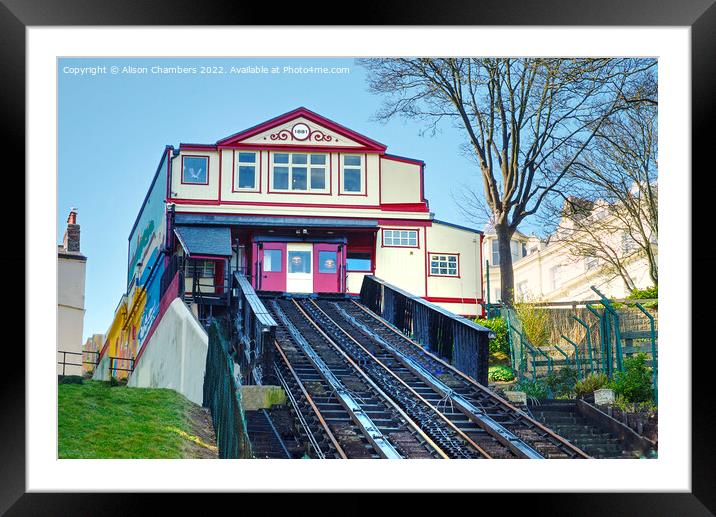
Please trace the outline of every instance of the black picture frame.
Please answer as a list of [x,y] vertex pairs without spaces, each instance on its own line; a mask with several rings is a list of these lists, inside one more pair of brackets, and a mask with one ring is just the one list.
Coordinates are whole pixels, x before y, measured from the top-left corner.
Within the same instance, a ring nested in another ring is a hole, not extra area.
[[[350,17],[335,17],[361,25],[412,25],[687,26],[691,28],[692,118],[692,138],[693,172],[683,171],[685,181],[698,182],[698,188],[692,190],[692,236],[708,235],[712,202],[708,201],[714,176],[711,154],[716,138],[713,120],[716,92],[716,0],[665,0],[658,2],[617,0],[467,1],[440,2],[431,0],[423,2],[372,2],[361,4]],[[179,25],[317,24],[317,13],[338,12],[332,4],[313,3],[310,10],[303,1],[284,5],[279,9],[235,2],[191,2],[187,0],[125,0],[121,2],[69,0],[3,0],[0,4],[0,51],[3,75],[0,99],[4,121],[0,126],[6,148],[19,150],[25,146],[25,31],[28,26]],[[508,509],[538,514],[565,515],[713,515],[716,510],[716,459],[712,429],[716,424],[709,379],[713,377],[714,347],[708,339],[699,341],[685,330],[683,342],[671,345],[688,348],[694,340],[692,368],[692,493],[535,494],[480,496],[467,503],[472,513],[483,505],[496,511],[495,503],[508,501]],[[129,494],[25,494],[25,355],[16,340],[6,342],[0,396],[2,403],[0,454],[0,511],[13,515],[63,515],[130,514],[149,510],[148,497]],[[707,267],[716,265],[716,253],[708,242],[691,258],[691,274],[706,279]],[[17,270],[24,259],[24,232],[17,223],[18,214],[10,229],[19,234],[6,249],[7,264]],[[692,306],[691,328],[708,328],[710,301],[699,301],[695,290],[691,300],[682,300]],[[19,274],[7,279],[6,295],[16,314],[22,304]],[[186,504],[184,497],[162,498],[163,514]],[[361,514],[370,507],[366,498],[360,506]],[[708,292],[708,282],[703,282],[699,292]],[[17,189],[24,191],[24,183],[17,179]]]

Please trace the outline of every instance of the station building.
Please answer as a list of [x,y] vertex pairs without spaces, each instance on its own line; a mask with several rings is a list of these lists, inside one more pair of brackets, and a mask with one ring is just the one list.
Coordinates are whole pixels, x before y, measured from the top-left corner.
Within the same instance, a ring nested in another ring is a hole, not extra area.
[[181,270],[183,298],[201,319],[208,312],[228,302],[232,276],[237,271],[247,276],[257,291],[359,294],[364,275],[373,275],[457,314],[474,317],[482,314],[482,232],[434,218],[424,191],[425,164],[422,160],[389,154],[385,145],[304,108],[299,108],[210,144],[180,144],[178,148],[167,145],[129,238],[127,289],[117,315],[125,322],[115,326],[118,351],[123,341],[129,355],[134,356],[156,324],[163,292]]

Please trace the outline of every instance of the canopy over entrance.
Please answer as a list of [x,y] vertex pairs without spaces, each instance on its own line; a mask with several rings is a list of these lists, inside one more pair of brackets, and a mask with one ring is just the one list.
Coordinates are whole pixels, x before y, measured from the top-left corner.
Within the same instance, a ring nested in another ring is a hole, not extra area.
[[208,256],[229,257],[232,255],[231,242],[231,232],[229,227],[187,226],[178,225],[174,230],[177,237],[187,255],[191,256]]

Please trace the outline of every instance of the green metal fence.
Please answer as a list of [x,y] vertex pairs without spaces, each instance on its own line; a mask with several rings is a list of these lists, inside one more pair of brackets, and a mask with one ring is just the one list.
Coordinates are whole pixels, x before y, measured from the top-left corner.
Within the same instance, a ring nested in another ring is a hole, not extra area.
[[[599,297],[599,303],[585,303],[585,309],[576,309],[571,318],[575,326],[574,332],[561,333],[561,342],[544,347],[533,346],[525,334],[516,308],[503,304],[499,306],[499,313],[507,323],[511,363],[518,379],[536,380],[567,366],[575,369],[580,379],[593,372],[601,372],[612,378],[615,373],[624,369],[624,359],[639,353],[645,353],[651,362],[654,398],[658,402],[658,335],[654,316],[640,303],[621,304],[616,305],[602,294],[596,287],[591,288]],[[493,303],[488,310],[488,317],[499,315]],[[580,339],[575,338],[574,334],[582,334]]]
[[229,354],[229,343],[223,331],[220,323],[213,318],[209,325],[209,338],[204,383],[203,406],[210,409],[213,425],[215,431],[220,458],[248,458],[252,457],[250,444],[247,437],[245,418],[240,403],[240,394],[237,381],[234,375],[234,363]]

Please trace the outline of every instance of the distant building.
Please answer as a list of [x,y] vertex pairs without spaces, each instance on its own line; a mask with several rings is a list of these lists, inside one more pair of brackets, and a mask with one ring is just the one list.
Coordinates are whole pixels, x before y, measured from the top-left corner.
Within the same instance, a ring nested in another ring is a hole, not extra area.
[[97,362],[99,354],[105,342],[105,334],[94,334],[89,338],[87,339],[83,347],[82,354],[83,352],[83,371],[87,373],[91,373],[95,367],[92,363]]
[[[70,211],[67,221],[67,225],[62,244],[58,245],[57,253],[58,263],[58,296],[57,300],[58,310],[57,361],[81,364],[81,355],[74,355],[82,353],[83,323],[85,308],[85,295],[86,257],[80,252],[80,226],[77,222],[77,212],[74,208]],[[79,366],[64,366],[65,375],[81,375],[83,369]],[[63,365],[57,364],[57,374],[63,374]],[[69,352],[65,354],[60,352]]]
[[[515,232],[511,242],[514,277],[514,301],[543,301],[547,302],[593,300],[598,297],[590,287],[594,286],[607,296],[614,298],[625,298],[630,294],[623,281],[617,274],[610,272],[603,262],[594,257],[576,257],[570,252],[569,245],[563,241],[556,239],[554,235],[544,239]],[[486,228],[483,243],[483,255],[490,265],[486,272],[489,277],[489,300],[493,303],[502,299],[499,262],[499,253],[496,233],[490,228]],[[627,272],[638,288],[650,287],[653,283],[649,275],[649,268],[646,259],[640,256],[634,256],[625,260]],[[631,241],[621,234],[609,234],[602,237],[612,243],[618,253],[632,254],[633,250]]]

